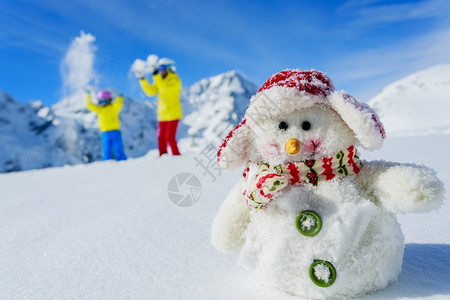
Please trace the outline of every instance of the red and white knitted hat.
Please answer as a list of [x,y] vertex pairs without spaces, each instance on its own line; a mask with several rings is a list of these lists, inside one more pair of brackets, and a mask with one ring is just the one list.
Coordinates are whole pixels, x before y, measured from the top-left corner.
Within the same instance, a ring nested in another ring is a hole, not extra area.
[[252,97],[244,118],[226,137],[217,154],[219,165],[224,168],[231,169],[245,163],[248,159],[248,135],[252,127],[257,123],[264,120],[278,117],[319,104],[326,106],[338,113],[354,133],[361,146],[369,150],[380,148],[385,137],[384,128],[375,111],[365,103],[357,99],[344,91],[338,91],[328,76],[319,71],[313,70],[304,71],[298,70],[285,70],[271,76],[261,87],[256,95]]

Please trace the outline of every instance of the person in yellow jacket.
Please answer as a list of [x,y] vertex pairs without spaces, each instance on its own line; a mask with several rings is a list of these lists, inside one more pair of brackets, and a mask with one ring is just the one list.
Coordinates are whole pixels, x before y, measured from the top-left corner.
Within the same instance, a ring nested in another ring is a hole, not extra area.
[[123,95],[118,95],[113,102],[112,97],[110,92],[104,90],[97,92],[98,105],[92,103],[90,91],[86,91],[85,100],[87,108],[91,111],[97,113],[99,129],[102,133],[102,159],[107,160],[115,158],[117,160],[126,160],[127,158],[124,151],[120,127],[119,113],[123,105]]
[[175,72],[175,62],[167,58],[161,58],[158,62],[158,69],[155,68],[153,75],[153,82],[151,85],[142,73],[136,73],[137,76],[142,89],[150,97],[158,95],[157,102],[157,109],[158,127],[157,131],[158,145],[160,156],[167,153],[167,145],[169,145],[171,149],[172,155],[180,155],[176,139],[176,132],[179,121],[182,117],[182,111],[180,102],[181,80]]

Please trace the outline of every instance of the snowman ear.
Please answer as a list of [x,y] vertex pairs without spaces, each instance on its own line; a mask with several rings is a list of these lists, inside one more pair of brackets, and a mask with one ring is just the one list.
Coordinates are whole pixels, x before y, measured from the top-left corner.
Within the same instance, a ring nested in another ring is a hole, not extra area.
[[331,106],[342,118],[354,133],[359,142],[364,149],[371,150],[381,148],[385,135],[384,127],[375,111],[367,104],[361,101],[344,91],[335,91],[327,97]]
[[222,144],[219,148],[217,155],[218,162],[220,167],[224,169],[233,169],[242,165],[247,162],[248,158],[248,147],[249,129],[245,118],[227,135]]

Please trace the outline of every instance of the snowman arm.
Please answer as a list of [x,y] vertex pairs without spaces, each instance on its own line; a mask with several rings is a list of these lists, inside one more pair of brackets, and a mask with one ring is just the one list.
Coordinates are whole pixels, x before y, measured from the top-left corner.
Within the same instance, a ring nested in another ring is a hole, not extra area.
[[251,208],[247,206],[242,191],[242,184],[240,180],[229,193],[220,208],[218,213],[212,223],[211,236],[211,240],[214,247],[219,251],[227,253],[235,250],[243,244],[244,240],[244,233],[250,220],[249,212]]
[[362,185],[368,192],[372,196],[375,203],[380,203],[385,206],[389,211],[402,213],[409,212],[427,212],[439,208],[442,204],[445,191],[444,186],[437,176],[435,171],[422,165],[409,164],[405,164],[383,161],[363,161],[363,167],[360,173],[357,177]]

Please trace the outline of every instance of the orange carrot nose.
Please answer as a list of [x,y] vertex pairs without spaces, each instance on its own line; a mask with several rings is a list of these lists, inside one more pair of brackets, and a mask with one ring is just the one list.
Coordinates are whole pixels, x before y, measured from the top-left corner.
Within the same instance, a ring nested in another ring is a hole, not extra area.
[[297,139],[293,138],[291,138],[286,142],[285,147],[286,152],[292,155],[299,153],[300,149],[301,148],[300,143]]

